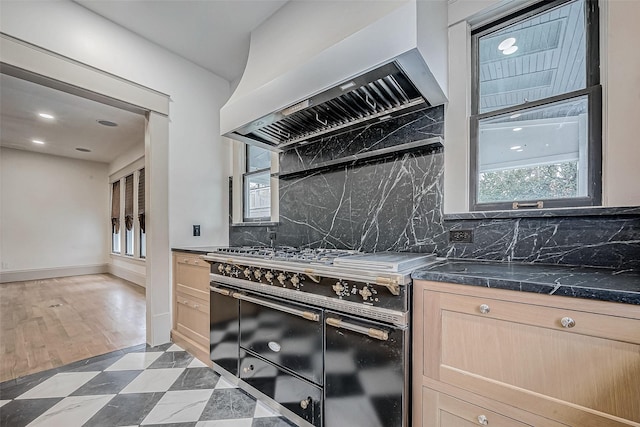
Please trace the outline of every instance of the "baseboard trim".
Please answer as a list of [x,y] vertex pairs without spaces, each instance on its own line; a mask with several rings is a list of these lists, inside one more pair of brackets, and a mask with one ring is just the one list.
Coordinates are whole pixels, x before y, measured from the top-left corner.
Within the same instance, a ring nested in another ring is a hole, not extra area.
[[108,264],[108,273],[120,278],[131,282],[142,287],[146,287],[146,279],[145,275],[138,273],[132,271],[117,265],[112,264]]
[[107,264],[95,264],[97,265],[75,266],[61,267],[41,269],[20,270],[0,272],[0,283],[16,282],[23,281],[48,279],[53,278],[73,276],[95,274],[102,274],[108,272]]

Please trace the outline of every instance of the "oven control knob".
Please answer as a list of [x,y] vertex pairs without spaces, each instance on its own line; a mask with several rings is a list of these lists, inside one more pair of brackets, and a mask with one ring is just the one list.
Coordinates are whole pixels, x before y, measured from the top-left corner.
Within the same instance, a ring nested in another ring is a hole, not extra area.
[[363,300],[367,300],[368,298],[372,296],[372,292],[370,291],[368,287],[364,286],[359,292],[360,295],[362,296]]
[[254,275],[257,280],[261,280],[260,279],[262,275],[262,271],[260,269],[256,269],[255,271],[254,269]]
[[264,277],[265,277],[268,282],[271,283],[272,283],[273,277],[274,277],[271,271],[267,271]]
[[227,265],[224,270],[229,274],[230,272],[231,274],[232,268],[230,265]]
[[337,296],[341,297],[349,294],[348,286],[348,284],[346,288],[344,283],[341,281],[337,281],[332,287],[332,288]]
[[281,272],[277,277],[278,282],[283,286],[285,285],[286,276]]
[[299,288],[300,279],[299,278],[297,274],[296,274],[291,277],[291,282],[295,288]]
[[223,265],[221,264],[219,264],[218,266],[218,270],[222,275],[225,269]]
[[251,275],[251,270],[249,268],[245,268],[244,273],[243,271],[245,278],[246,278],[250,279]]

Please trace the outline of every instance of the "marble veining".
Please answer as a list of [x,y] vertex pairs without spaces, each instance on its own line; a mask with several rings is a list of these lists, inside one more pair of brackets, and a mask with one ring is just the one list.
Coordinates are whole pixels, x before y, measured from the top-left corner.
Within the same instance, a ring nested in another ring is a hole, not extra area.
[[429,107],[389,120],[370,124],[364,127],[347,132],[319,139],[307,145],[303,145],[280,154],[280,173],[285,174],[307,170],[332,160],[354,156],[370,151],[393,147],[400,147],[405,144],[434,137],[442,137],[444,128],[444,105],[435,107]]
[[[280,221],[278,225],[230,227],[230,245],[318,247],[361,250],[366,252],[391,251],[436,252],[440,257],[526,263],[640,269],[640,206],[617,208],[606,207],[443,214],[443,172],[444,162],[442,150],[397,152],[391,157],[354,164],[343,164],[331,170],[313,170],[318,165],[355,154],[387,147],[399,147],[428,137],[443,136],[444,108],[440,106],[417,111],[401,117],[330,137],[282,153],[280,157],[280,172],[286,174],[279,179],[280,201]],[[473,230],[473,243],[450,243],[448,239],[449,230]],[[275,231],[276,240],[269,240],[269,230]]]
[[415,271],[412,275],[412,279],[432,280],[460,284],[564,296],[568,296],[640,305],[640,271],[628,269],[625,270],[566,266],[465,260],[450,260]]
[[474,233],[474,241],[470,244],[455,243],[450,245],[444,255],[450,258],[469,258],[499,261],[572,265],[617,268],[631,268],[640,269],[640,215],[610,215],[593,217],[554,217],[445,221],[449,229],[472,229]]
[[280,225],[277,231],[277,243],[294,246],[325,247],[354,249],[370,252],[391,250],[396,251],[431,252],[445,246],[446,238],[439,201],[442,197],[442,153],[434,154],[406,153],[390,161],[371,162],[355,168],[345,167],[341,170],[312,174],[292,180],[280,180]]

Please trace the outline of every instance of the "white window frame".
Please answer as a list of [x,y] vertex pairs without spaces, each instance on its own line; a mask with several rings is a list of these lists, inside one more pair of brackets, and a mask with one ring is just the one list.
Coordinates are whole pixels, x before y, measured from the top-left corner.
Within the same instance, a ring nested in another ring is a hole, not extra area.
[[231,201],[232,205],[232,224],[237,225],[259,225],[277,223],[279,216],[278,202],[279,198],[278,178],[273,176],[279,172],[278,161],[278,153],[271,151],[270,185],[271,198],[270,209],[271,214],[268,221],[263,220],[259,221],[244,221],[244,191],[243,178],[246,168],[246,148],[245,144],[234,140],[228,140],[232,145],[232,197]]
[[[476,27],[471,34],[472,47],[471,54],[471,82],[470,149],[469,204],[471,211],[517,209],[521,206],[541,208],[600,206],[602,202],[602,158],[602,107],[599,71],[599,27],[597,1],[584,0],[587,23],[594,17],[595,27],[585,27],[586,45],[586,69],[586,87],[580,90],[564,93],[523,104],[483,113],[479,113],[479,94],[477,41],[482,36],[564,4],[573,0],[535,1],[526,9],[512,12],[506,17]],[[520,112],[534,107],[550,105],[579,97],[586,97],[588,101],[588,155],[580,158],[583,163],[588,156],[588,165],[585,182],[588,182],[586,196],[559,199],[547,198],[540,200],[519,200],[515,202],[477,202],[478,175],[478,157],[479,141],[478,128],[480,120]]]
[[[120,252],[113,252],[111,243],[110,246],[110,255],[127,259],[144,262],[146,257],[140,257],[140,233],[139,212],[137,200],[138,200],[138,187],[140,170],[145,168],[144,157],[133,162],[110,176],[109,183],[110,190],[114,182],[120,181]],[[126,242],[125,235],[126,231],[124,214],[125,212],[125,185],[126,177],[133,174],[133,217],[134,217],[132,230],[133,244],[133,255],[126,254]]]

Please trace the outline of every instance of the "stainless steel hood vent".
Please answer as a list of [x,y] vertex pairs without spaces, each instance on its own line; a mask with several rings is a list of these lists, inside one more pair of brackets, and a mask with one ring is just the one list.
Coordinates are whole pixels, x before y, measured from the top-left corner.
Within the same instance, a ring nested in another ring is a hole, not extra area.
[[386,65],[282,110],[264,117],[235,132],[250,139],[274,145],[280,149],[284,149],[311,141],[316,138],[344,131],[350,128],[375,120],[384,120],[429,105],[416,88],[394,62]]
[[244,73],[232,95],[220,111],[220,134],[235,140],[276,151],[282,151],[374,121],[383,120],[431,105],[446,103],[447,71],[447,0],[394,0],[377,2],[361,1],[290,1],[252,32],[249,55]]

